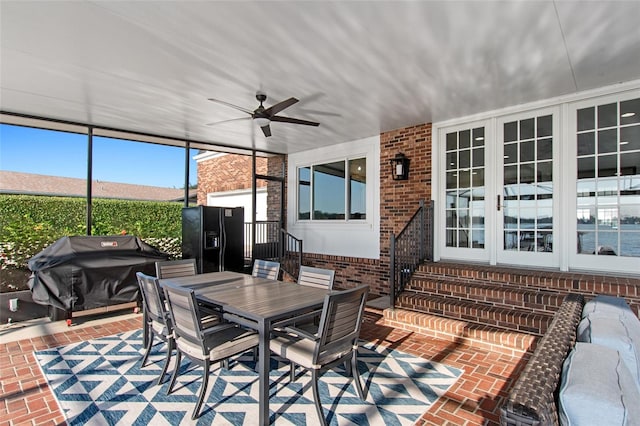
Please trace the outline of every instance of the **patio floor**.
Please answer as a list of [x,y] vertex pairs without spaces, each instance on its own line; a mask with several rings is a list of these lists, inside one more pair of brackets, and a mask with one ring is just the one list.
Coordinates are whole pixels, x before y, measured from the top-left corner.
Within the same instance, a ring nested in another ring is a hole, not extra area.
[[[414,332],[399,330],[386,326],[380,310],[368,307],[361,334],[363,339],[462,369],[464,373],[445,396],[440,399],[422,417],[416,425],[486,425],[499,423],[499,406],[523,367],[523,357],[494,353],[475,347],[425,336]],[[129,313],[113,313],[107,316],[78,318],[70,328],[62,321],[53,323],[45,319],[32,322],[18,323],[0,330],[0,426],[29,425],[56,425],[65,424],[65,420],[34,358],[33,351],[65,345],[69,343],[101,337],[140,328],[142,315]]]

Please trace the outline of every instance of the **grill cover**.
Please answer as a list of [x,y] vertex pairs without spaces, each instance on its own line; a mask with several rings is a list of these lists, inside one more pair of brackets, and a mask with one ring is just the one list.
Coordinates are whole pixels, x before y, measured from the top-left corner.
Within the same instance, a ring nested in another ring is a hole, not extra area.
[[167,260],[169,255],[147,244],[136,236],[73,236],[61,238],[28,260],[28,267],[32,272],[28,284],[35,302],[44,305],[48,305],[68,311],[78,311],[137,301],[139,297],[139,288],[135,274],[140,271],[150,275],[155,275],[155,262],[159,260]]

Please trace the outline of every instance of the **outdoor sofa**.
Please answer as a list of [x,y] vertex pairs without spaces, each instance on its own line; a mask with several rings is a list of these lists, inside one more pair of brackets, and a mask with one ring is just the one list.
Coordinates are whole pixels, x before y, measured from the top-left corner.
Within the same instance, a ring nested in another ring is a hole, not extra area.
[[624,298],[599,295],[585,303],[582,295],[569,294],[565,298],[550,325],[500,409],[500,422],[502,426],[603,424],[612,425],[640,425],[640,321],[627,304]]

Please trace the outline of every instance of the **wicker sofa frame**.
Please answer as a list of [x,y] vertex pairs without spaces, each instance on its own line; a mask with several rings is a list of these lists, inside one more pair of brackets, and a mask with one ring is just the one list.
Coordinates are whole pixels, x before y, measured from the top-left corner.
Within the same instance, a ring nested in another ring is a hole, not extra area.
[[553,319],[548,329],[538,344],[522,373],[511,390],[507,399],[500,409],[500,422],[502,426],[522,426],[526,425],[547,426],[558,426],[558,415],[557,400],[559,384],[564,361],[575,344],[577,326],[580,321],[585,298],[579,294],[569,294],[565,298]]

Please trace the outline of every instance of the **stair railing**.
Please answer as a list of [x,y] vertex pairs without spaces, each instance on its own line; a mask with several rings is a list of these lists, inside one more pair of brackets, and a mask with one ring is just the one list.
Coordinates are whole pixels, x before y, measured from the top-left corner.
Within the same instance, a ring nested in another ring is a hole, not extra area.
[[280,227],[280,221],[258,221],[255,225],[256,238],[255,239],[255,245],[252,246],[252,242],[251,233],[253,228],[250,222],[245,223],[245,265],[250,269],[253,259],[259,259],[279,261],[281,264],[281,269],[295,279],[297,279],[302,259],[303,247],[302,240],[297,238]]
[[390,244],[390,274],[389,278],[390,290],[390,307],[395,308],[396,299],[402,291],[419,265],[426,260],[433,260],[433,201],[430,201],[429,206],[425,208],[425,202],[421,199],[419,208],[397,236],[392,233]]
[[282,252],[280,257],[281,269],[295,279],[297,279],[302,262],[303,246],[303,241],[295,237],[284,229],[281,229]]

